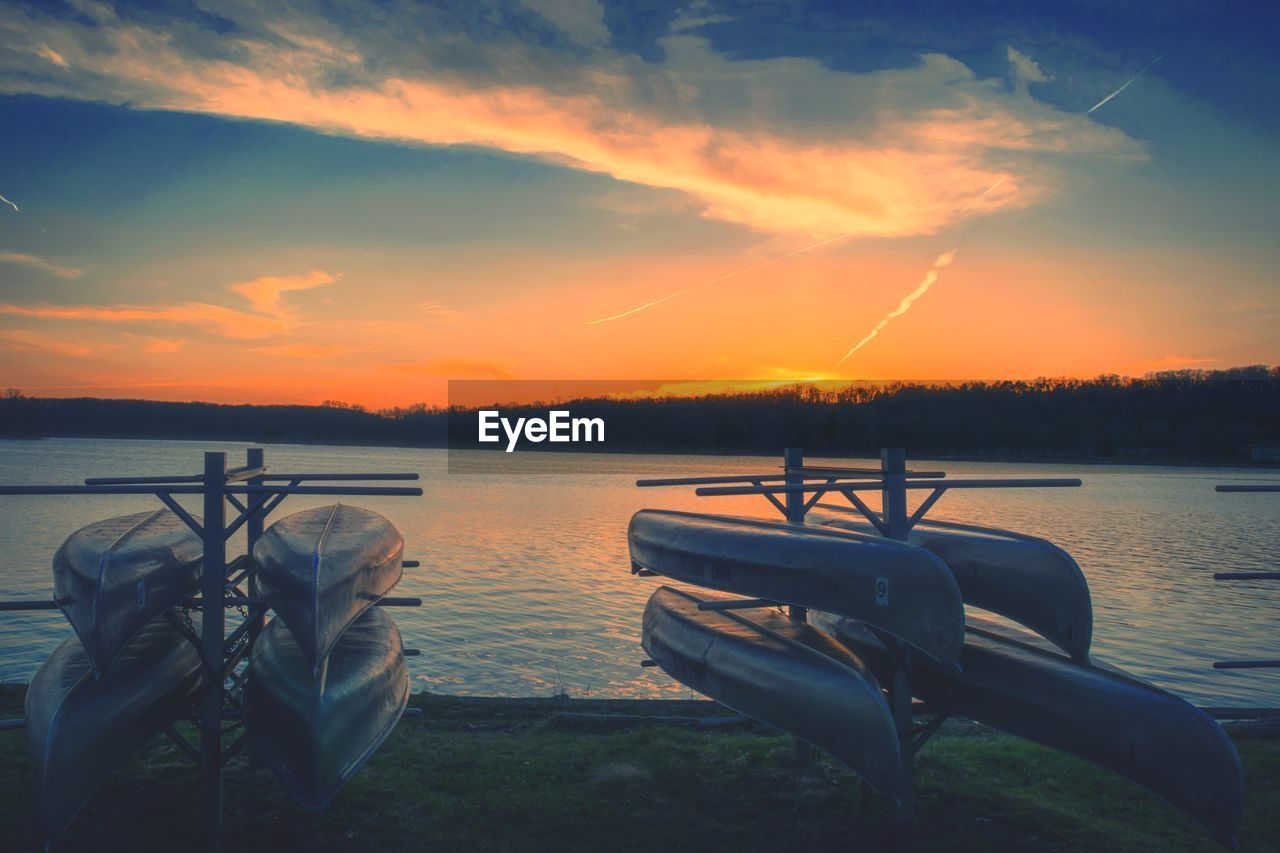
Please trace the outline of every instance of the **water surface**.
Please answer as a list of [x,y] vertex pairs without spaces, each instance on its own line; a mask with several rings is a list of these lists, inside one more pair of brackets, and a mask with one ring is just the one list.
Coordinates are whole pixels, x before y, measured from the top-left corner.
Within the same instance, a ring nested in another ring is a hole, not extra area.
[[[421,568],[408,569],[397,593],[423,597],[424,607],[392,611],[408,645],[423,651],[409,662],[416,689],[475,695],[548,695],[563,688],[576,696],[681,696],[689,692],[663,674],[640,666],[639,621],[646,598],[659,581],[630,575],[625,533],[630,514],[643,507],[656,507],[777,517],[762,497],[698,498],[688,489],[636,489],[635,478],[747,473],[777,468],[769,458],[575,454],[571,475],[449,474],[444,450],[267,445],[267,460],[274,471],[417,471],[426,494],[419,498],[347,498],[388,515],[405,535],[406,557],[421,560]],[[1280,569],[1280,494],[1215,494],[1217,482],[1276,482],[1280,475],[1244,469],[946,462],[928,464],[955,477],[1082,477],[1080,489],[954,491],[942,498],[930,517],[992,525],[1045,536],[1073,553],[1089,580],[1095,605],[1095,655],[1204,705],[1280,705],[1280,671],[1212,671],[1213,660],[1253,657],[1280,658],[1280,583],[1214,583],[1212,572]],[[198,473],[204,450],[226,450],[231,465],[242,461],[245,445],[209,442],[52,439],[0,442],[0,483],[77,483],[90,476]],[[49,597],[51,555],[70,532],[96,519],[155,507],[150,496],[0,497],[0,598]],[[0,613],[0,680],[25,681],[70,629],[58,612]],[[276,514],[329,503],[332,499],[292,496]],[[243,551],[243,541],[233,543],[228,553]]]

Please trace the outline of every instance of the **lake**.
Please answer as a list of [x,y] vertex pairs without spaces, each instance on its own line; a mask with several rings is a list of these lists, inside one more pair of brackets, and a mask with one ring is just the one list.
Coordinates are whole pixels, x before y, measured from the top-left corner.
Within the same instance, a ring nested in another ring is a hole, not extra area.
[[[631,576],[626,541],[627,520],[639,508],[654,507],[777,517],[763,497],[699,498],[689,488],[637,489],[634,479],[775,471],[779,458],[576,454],[569,474],[449,474],[445,450],[267,445],[267,460],[273,471],[416,471],[422,475],[423,497],[346,498],[387,515],[405,535],[407,559],[421,560],[421,568],[407,569],[396,594],[422,596],[423,607],[391,610],[408,645],[423,653],[408,660],[416,689],[455,694],[524,696],[566,691],[577,697],[679,697],[689,692],[657,670],[641,668],[640,619],[645,600],[660,579]],[[1090,581],[1095,611],[1094,655],[1203,705],[1280,706],[1280,674],[1273,670],[1214,671],[1212,660],[1280,657],[1280,583],[1214,583],[1212,572],[1280,569],[1280,494],[1215,494],[1217,483],[1277,482],[1280,473],[1238,468],[1033,464],[930,461],[953,477],[1081,477],[1084,488],[953,491],[944,496],[929,517],[996,526],[1044,536],[1073,553]],[[212,442],[50,439],[0,442],[0,484],[75,484],[90,476],[198,473],[204,450],[226,450],[230,465],[241,464],[246,444]],[[0,505],[0,598],[46,597],[51,594],[50,558],[67,534],[96,519],[156,507],[152,496],[8,496]],[[25,681],[70,629],[59,612],[51,612],[0,613],[0,680]],[[273,517],[333,500],[293,495]],[[242,552],[243,540],[231,544],[229,554]],[[810,459],[817,465],[851,460]]]

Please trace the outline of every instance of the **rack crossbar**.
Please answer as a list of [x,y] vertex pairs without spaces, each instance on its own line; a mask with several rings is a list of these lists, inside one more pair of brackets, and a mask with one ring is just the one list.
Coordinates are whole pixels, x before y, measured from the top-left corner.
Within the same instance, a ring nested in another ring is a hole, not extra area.
[[14,600],[0,601],[0,612],[25,611],[54,611],[59,609],[57,603],[51,599],[43,599],[23,600]]
[[[195,485],[140,484],[127,483],[115,485],[52,485],[0,486],[0,496],[21,495],[156,495],[164,494],[202,495],[206,492],[203,486]],[[302,486],[249,485],[227,485],[223,491],[230,494],[273,494],[418,496],[424,494],[420,487]]]
[[[839,492],[874,491],[884,491],[885,484],[878,482],[843,482],[816,484],[793,484],[773,486],[743,486],[703,487],[695,490],[695,494],[702,496],[801,494]],[[1076,478],[1048,478],[1030,479],[990,479],[954,480],[941,483],[927,482],[907,482],[900,486],[906,489],[1036,488],[1065,487],[1080,487],[1083,481]]]
[[[805,465],[788,467],[788,472],[803,474],[813,478],[842,477],[882,477],[884,472],[879,468],[849,468],[838,466]],[[913,471],[909,470],[903,473],[906,478],[925,479],[946,478],[946,472],[938,471]]]
[[[269,474],[260,466],[228,470],[228,483],[234,473],[236,479],[258,479],[265,482],[284,481],[395,481],[420,480],[419,474],[410,472],[402,473],[323,473],[293,474],[285,473]],[[158,475],[131,477],[94,477],[84,479],[84,485],[150,485],[203,483],[203,475]]]
[[[639,479],[634,484],[639,487],[689,486],[694,485],[722,485],[746,483],[753,484],[782,481],[792,478],[828,480],[838,478],[865,477],[882,477],[882,470],[873,468],[851,468],[835,466],[787,466],[785,473],[776,473],[695,477]],[[907,471],[905,477],[919,479],[940,479],[947,475],[943,471]]]

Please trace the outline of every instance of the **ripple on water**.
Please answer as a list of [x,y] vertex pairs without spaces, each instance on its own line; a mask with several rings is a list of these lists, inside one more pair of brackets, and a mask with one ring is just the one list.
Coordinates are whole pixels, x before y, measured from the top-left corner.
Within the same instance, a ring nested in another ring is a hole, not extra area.
[[[624,532],[631,514],[644,506],[767,516],[773,511],[761,498],[698,498],[686,489],[635,489],[636,477],[748,472],[776,467],[776,460],[744,457],[613,457],[576,458],[574,475],[508,477],[447,474],[446,454],[440,450],[268,445],[267,458],[276,470],[417,471],[423,476],[424,498],[358,498],[393,520],[405,535],[407,558],[422,560],[422,567],[408,570],[397,592],[424,597],[424,607],[394,611],[407,645],[423,651],[408,664],[419,687],[452,694],[511,695],[682,696],[689,692],[656,670],[640,668],[639,625],[644,602],[659,580],[631,576]],[[1212,660],[1280,656],[1280,584],[1214,584],[1211,573],[1280,568],[1280,500],[1274,495],[1214,494],[1214,483],[1277,478],[1246,470],[1139,466],[1077,466],[950,462],[940,465],[953,476],[1080,476],[1086,483],[1082,489],[950,492],[932,515],[1043,535],[1072,552],[1090,580],[1095,608],[1095,655],[1203,704],[1280,705],[1280,677],[1273,672],[1215,672]],[[196,472],[204,449],[224,449],[237,461],[245,446],[236,444],[58,439],[0,443],[0,481],[7,483],[75,483],[87,476]],[[3,598],[48,596],[51,554],[71,531],[99,518],[153,507],[151,497],[0,497],[0,586]],[[0,680],[26,680],[70,629],[57,613],[0,613]],[[282,513],[329,502],[298,496],[285,502]]]

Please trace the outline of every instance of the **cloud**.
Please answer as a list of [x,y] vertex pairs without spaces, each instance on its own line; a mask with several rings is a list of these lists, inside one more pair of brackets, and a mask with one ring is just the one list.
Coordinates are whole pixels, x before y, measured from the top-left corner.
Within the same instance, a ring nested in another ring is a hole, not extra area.
[[58,277],[66,279],[74,279],[80,277],[85,271],[81,268],[64,266],[35,255],[11,251],[0,251],[0,263],[14,263],[23,265],[46,272]]
[[144,353],[153,355],[172,354],[180,351],[187,344],[185,339],[168,338],[125,332],[123,336],[131,347]]
[[415,306],[423,320],[429,323],[441,325],[453,325],[462,321],[467,316],[464,312],[446,306],[439,302],[433,301],[424,301]]
[[292,343],[255,348],[255,351],[271,355],[292,358],[315,359],[334,358],[361,352],[368,352],[369,348],[355,348],[342,344]]
[[1012,75],[1022,91],[1026,91],[1027,83],[1047,83],[1050,78],[1044,74],[1037,63],[1027,55],[1021,53],[1011,46],[1007,46],[1007,56],[1011,66]]
[[[0,314],[46,320],[99,322],[112,324],[151,323],[200,327],[227,338],[240,339],[259,339],[287,333],[293,318],[283,310],[280,300],[282,294],[321,286],[337,281],[336,276],[319,270],[296,276],[265,276],[229,285],[230,290],[244,296],[256,311],[248,311],[202,302],[189,302],[170,305],[69,305],[0,303]],[[142,351],[153,354],[177,352],[186,340],[131,334]],[[0,261],[13,261],[52,270],[64,277],[79,275],[81,271],[57,266],[42,259],[16,253],[0,253]],[[297,356],[286,347],[276,354]]]
[[579,44],[588,45],[601,45],[609,39],[609,32],[604,23],[604,9],[597,0],[523,0],[523,5],[534,10]]
[[280,295],[286,292],[305,290],[333,283],[338,278],[323,271],[315,270],[304,275],[292,276],[261,276],[251,280],[230,285],[231,290],[246,297],[255,309],[265,314],[276,315],[280,313]]
[[46,304],[23,305],[0,303],[0,314],[49,320],[86,321],[112,323],[150,322],[198,326],[230,338],[245,339],[260,338],[287,331],[286,323],[276,318],[266,317],[206,303],[192,302],[172,306],[92,305],[66,306]]
[[[864,73],[837,72],[808,59],[735,60],[714,52],[706,40],[682,31],[661,41],[667,60],[659,66],[600,47],[580,59],[496,36],[483,39],[414,18],[433,13],[414,7],[390,6],[383,22],[363,18],[361,26],[341,28],[315,12],[244,7],[232,32],[221,36],[180,21],[161,27],[117,16],[107,5],[84,4],[96,27],[19,10],[4,27],[8,42],[47,44],[66,60],[67,68],[25,66],[29,52],[0,56],[0,90],[130,103],[137,107],[285,122],[332,134],[427,145],[477,145],[651,187],[680,191],[696,202],[703,216],[777,234],[891,236],[934,233],[957,220],[960,206],[1002,177],[1001,193],[990,196],[980,214],[1032,205],[1060,188],[1054,158],[1070,156],[1140,157],[1141,148],[1121,132],[1057,109],[976,75],[962,63],[940,54],[924,54],[916,67]],[[561,25],[586,18],[560,3],[540,5]],[[1032,74],[1030,60],[1019,60],[1020,75]]]
[[22,329],[0,330],[0,349],[22,352],[35,352],[72,357],[84,357],[92,354],[92,349],[81,344],[56,338],[34,330]]
[[41,44],[35,51],[37,55],[51,62],[60,67],[66,68],[68,63],[59,53],[45,44]]
[[507,364],[487,360],[456,357],[446,357],[389,365],[388,367],[399,372],[449,378],[497,379],[512,378]]

